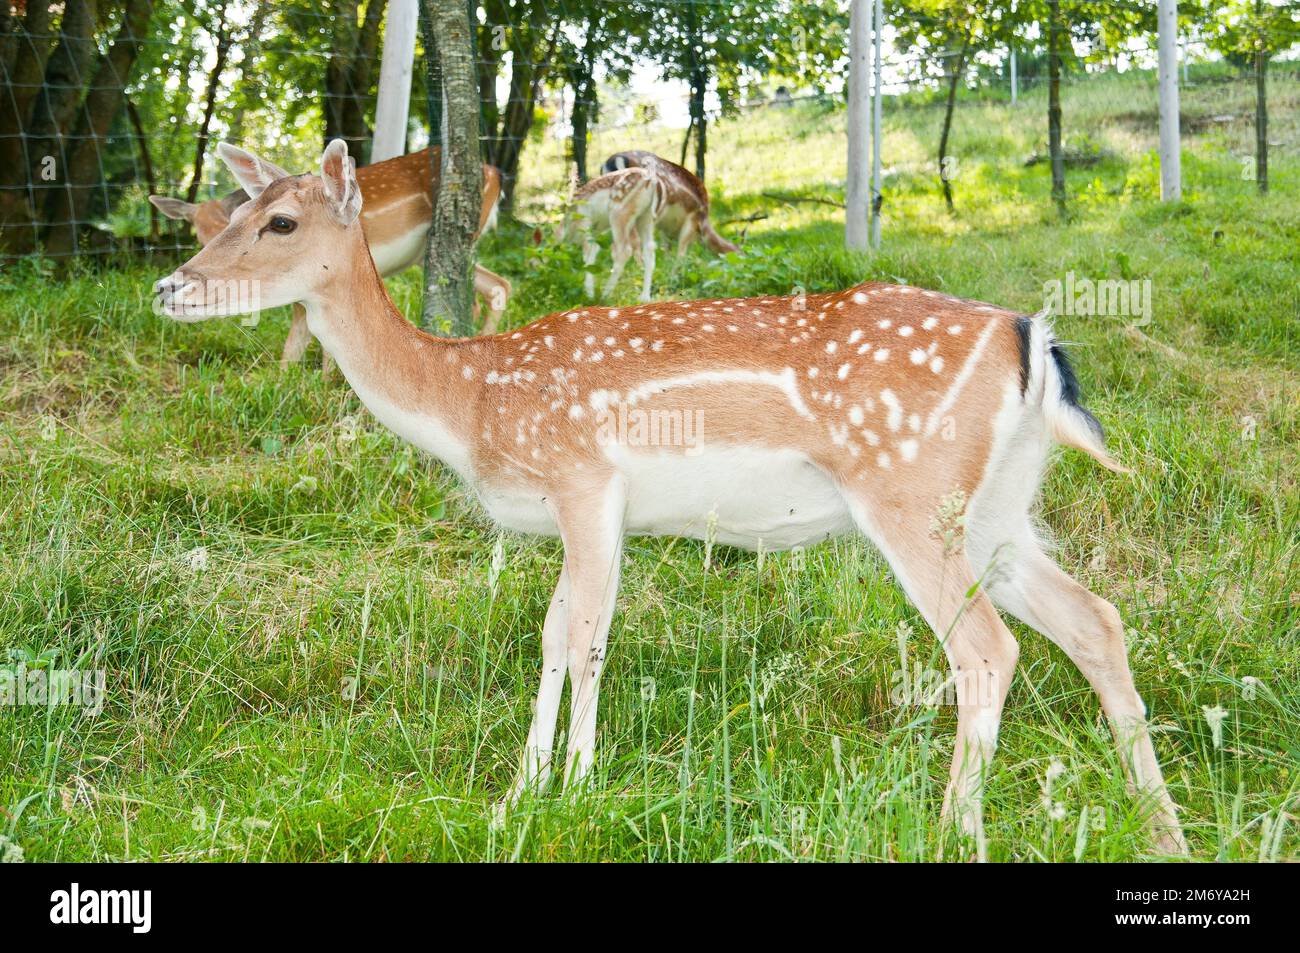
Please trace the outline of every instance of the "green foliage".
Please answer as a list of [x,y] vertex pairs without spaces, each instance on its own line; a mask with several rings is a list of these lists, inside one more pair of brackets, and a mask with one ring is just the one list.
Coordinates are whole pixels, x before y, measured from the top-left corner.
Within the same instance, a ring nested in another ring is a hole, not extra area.
[[[43,261],[0,272],[0,664],[104,670],[105,709],[96,717],[69,706],[0,708],[0,833],[30,860],[925,860],[962,850],[938,824],[955,719],[951,708],[894,704],[902,660],[941,670],[942,653],[875,553],[854,539],[759,561],[690,542],[631,540],[602,693],[597,771],[590,792],[529,799],[500,831],[489,820],[516,767],[537,682],[540,628],[561,559],[556,543],[496,534],[453,478],[378,426],[343,383],[325,384],[311,364],[278,371],[287,310],[247,328],[232,320],[181,326],[152,314],[148,286],[174,262],[77,268],[56,282]],[[1250,129],[1213,126],[1186,141],[1187,201],[1173,208],[1156,202],[1151,132],[1131,116],[1144,77],[1083,80],[1066,94],[1080,134],[1108,150],[1101,163],[1067,171],[1070,192],[1094,195],[1069,225],[1049,214],[1044,170],[1023,163],[1041,138],[1041,93],[1017,106],[973,101],[955,128],[963,179],[960,215],[944,216],[928,169],[940,111],[901,107],[886,112],[885,248],[873,257],[844,253],[842,214],[834,206],[772,197],[842,197],[844,113],[817,103],[754,112],[714,128],[714,218],[730,238],[748,226],[744,256],[663,256],[656,293],[686,297],[840,289],[869,278],[899,280],[1029,311],[1041,308],[1044,282],[1067,273],[1152,281],[1154,319],[1137,334],[1116,317],[1062,316],[1089,402],[1133,476],[1106,475],[1080,454],[1063,453],[1044,486],[1042,514],[1065,568],[1122,610],[1136,679],[1156,725],[1156,741],[1198,860],[1297,860],[1300,739],[1300,601],[1296,592],[1300,492],[1294,464],[1300,439],[1295,291],[1300,267],[1300,167],[1283,153],[1268,199],[1238,177],[1234,151]],[[1018,626],[1022,650],[986,799],[994,859],[1129,861],[1151,851],[1093,693],[1060,651]],[[579,252],[515,224],[487,237],[482,258],[514,282],[508,328],[583,300]],[[550,151],[528,169],[523,211],[549,225],[564,162]],[[1252,89],[1225,76],[1196,85],[1183,102],[1189,116],[1244,109]],[[420,279],[414,271],[387,282],[399,309],[418,314]],[[632,264],[617,300],[634,301],[639,274]]]
[[1210,0],[1209,7],[1213,15],[1206,33],[1211,46],[1239,65],[1253,67],[1253,56],[1260,52],[1273,56],[1287,51],[1300,41],[1300,11],[1295,4],[1281,0],[1231,0],[1227,3]]

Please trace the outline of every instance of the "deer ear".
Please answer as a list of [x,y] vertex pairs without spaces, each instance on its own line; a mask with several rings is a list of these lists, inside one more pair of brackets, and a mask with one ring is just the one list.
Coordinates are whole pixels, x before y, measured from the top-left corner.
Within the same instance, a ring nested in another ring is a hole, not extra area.
[[172,197],[157,195],[149,195],[149,202],[168,219],[193,221],[193,217],[198,208],[196,204]]
[[356,180],[355,161],[348,155],[346,141],[334,138],[327,146],[321,161],[321,173],[327,205],[331,213],[340,224],[347,226],[356,220],[362,208],[362,197]]
[[288,177],[289,173],[277,166],[251,153],[225,142],[218,144],[217,151],[219,156],[251,199],[257,198],[265,188],[278,179]]

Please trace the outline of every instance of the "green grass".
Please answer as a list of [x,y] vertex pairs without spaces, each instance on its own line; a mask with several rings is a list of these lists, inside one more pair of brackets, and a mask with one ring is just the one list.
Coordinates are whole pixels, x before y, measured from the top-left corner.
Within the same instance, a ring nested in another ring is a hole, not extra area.
[[[276,369],[286,316],[180,326],[150,313],[149,282],[169,266],[82,269],[58,278],[27,264],[0,275],[0,646],[14,663],[105,670],[107,702],[98,717],[68,706],[0,708],[0,833],[32,860],[203,859],[909,860],[961,855],[938,821],[955,721],[953,709],[893,705],[901,643],[910,663],[937,666],[936,643],[871,549],[854,540],[764,559],[678,540],[631,540],[605,678],[595,782],[589,792],[533,798],[499,831],[488,822],[521,754],[540,665],[539,629],[561,557],[556,543],[498,534],[443,471],[378,427],[343,384],[325,385],[312,368]],[[1261,199],[1239,173],[1248,124],[1214,122],[1186,142],[1187,202],[1171,207],[1155,202],[1154,126],[1129,114],[1153,98],[1145,79],[1083,81],[1067,89],[1066,129],[1104,150],[1102,162],[1069,173],[1073,220],[1061,224],[1050,210],[1046,167],[1022,162],[1043,140],[1041,99],[963,104],[955,130],[957,217],[945,214],[933,174],[939,110],[918,100],[889,109],[885,249],[871,257],[842,251],[842,215],[829,205],[778,202],[764,191],[843,199],[843,112],[811,105],[750,115],[712,130],[711,181],[719,221],[767,212],[750,226],[745,257],[722,261],[699,251],[659,271],[659,291],[686,297],[834,289],[887,277],[1031,311],[1041,308],[1044,282],[1065,275],[1152,280],[1153,321],[1136,333],[1117,317],[1062,317],[1091,404],[1133,476],[1108,475],[1080,454],[1063,454],[1045,484],[1042,510],[1065,568],[1120,607],[1129,629],[1133,667],[1197,859],[1296,859],[1300,852],[1300,569],[1297,565],[1300,211],[1295,84],[1275,83],[1274,193]],[[1017,625],[1022,650],[985,806],[992,857],[1005,860],[1134,860],[1151,854],[1092,692],[1061,652]],[[576,249],[530,248],[510,228],[486,242],[486,262],[516,282],[510,325],[573,303],[582,289]],[[550,144],[538,150],[520,201],[526,217],[543,218],[562,172]],[[1185,112],[1243,112],[1250,89],[1219,77],[1186,93]],[[412,273],[389,282],[400,307],[416,310],[419,283]],[[1045,804],[1043,781],[1054,759],[1064,767]],[[633,264],[621,291],[631,301],[640,275]],[[675,156],[672,132],[649,143]],[[1225,713],[1217,740],[1205,710]]]

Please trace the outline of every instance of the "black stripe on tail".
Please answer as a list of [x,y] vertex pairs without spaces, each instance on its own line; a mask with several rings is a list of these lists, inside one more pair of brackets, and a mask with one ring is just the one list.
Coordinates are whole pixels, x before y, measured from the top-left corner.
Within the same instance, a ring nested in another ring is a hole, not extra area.
[[1078,379],[1064,347],[1059,343],[1053,342],[1050,347],[1050,354],[1055,364],[1060,384],[1061,400],[1079,412],[1100,440],[1104,442],[1105,436],[1104,429],[1100,421],[1081,404],[1081,391]]
[[602,174],[606,174],[622,170],[628,167],[628,163],[623,153],[618,153],[608,158],[602,167]]
[[1029,385],[1030,367],[1030,354],[1032,323],[1032,319],[1026,316],[1016,318],[1015,328],[1018,341],[1018,349],[1020,365],[1020,387],[1023,397]]
[[[1104,440],[1104,429],[1100,421],[1083,406],[1080,384],[1065,347],[1057,341],[1050,341],[1049,354],[1055,366],[1060,386],[1060,395],[1063,402],[1072,407],[1084,418],[1100,440]],[[1028,317],[1018,317],[1015,326],[1017,336],[1020,367],[1020,383],[1023,396],[1029,385],[1032,319]]]

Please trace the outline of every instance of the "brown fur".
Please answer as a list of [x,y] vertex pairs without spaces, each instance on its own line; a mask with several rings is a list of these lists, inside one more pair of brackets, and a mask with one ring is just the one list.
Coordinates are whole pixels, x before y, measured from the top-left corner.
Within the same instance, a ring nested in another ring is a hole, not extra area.
[[[592,766],[599,681],[618,584],[627,500],[625,476],[600,439],[595,410],[623,402],[644,410],[702,411],[712,447],[787,450],[829,479],[853,515],[853,524],[878,546],[905,590],[939,638],[953,670],[957,696],[957,733],[944,811],[975,839],[977,856],[985,856],[980,800],[1019,646],[997,609],[1009,611],[1059,644],[1093,685],[1110,720],[1135,791],[1149,802],[1156,843],[1168,853],[1186,849],[1128,666],[1119,612],[1065,575],[1036,545],[1028,522],[1052,408],[1030,393],[1047,378],[1031,372],[1029,389],[1022,385],[1020,317],[1007,310],[907,286],[872,283],[829,294],[644,304],[629,308],[583,308],[552,314],[511,333],[452,341],[413,328],[392,306],[358,227],[331,201],[312,177],[279,180],[237,214],[228,230],[158,288],[165,299],[211,293],[195,276],[223,280],[269,277],[277,295],[300,294],[313,307],[313,328],[372,411],[400,433],[444,455],[492,509],[494,501],[524,501],[549,514],[565,546],[564,567],[543,628],[543,674],[533,724],[512,799],[548,778],[564,668],[572,685],[567,780],[582,778]],[[935,518],[955,493],[969,502],[971,540],[952,545]],[[271,239],[260,255],[250,255],[268,218],[284,205],[304,217],[297,233]],[[1005,563],[993,564],[990,548],[1019,547]],[[668,445],[653,448],[661,461],[690,450]],[[761,505],[766,488],[745,487]]]
[[[356,179],[363,195],[362,226],[368,243],[380,247],[416,229],[427,228],[432,218],[432,197],[436,191],[435,170],[441,147],[435,146],[356,169]],[[242,188],[223,197],[195,204],[160,196],[151,196],[149,200],[169,217],[190,220],[201,247],[206,245],[228,226],[234,210],[249,200]],[[474,268],[474,289],[488,304],[488,315],[482,333],[493,334],[512,292],[510,281],[476,264]],[[302,308],[295,305],[281,360],[282,367],[300,361],[311,339]],[[488,228],[494,217],[501,190],[500,172],[492,165],[483,164],[483,196],[478,235]],[[333,364],[328,354],[322,354],[322,370],[328,377]],[[479,304],[475,302],[475,315],[479,315]]]
[[[597,231],[607,228],[612,236],[611,252],[613,261],[611,272],[604,289],[604,297],[611,297],[628,259],[634,256],[641,260],[643,271],[641,301],[650,300],[655,260],[654,224],[664,205],[664,184],[650,171],[639,168],[629,168],[600,176],[576,188],[572,200],[572,208],[560,232],[568,238],[579,221],[583,229],[584,259],[586,266],[594,264],[599,248],[594,237]],[[588,272],[586,290],[589,297],[594,294],[594,277]]]
[[648,151],[628,150],[611,157],[605,164],[605,168],[617,165],[626,168],[642,167],[654,172],[665,185],[665,211],[675,210],[682,220],[677,234],[677,254],[682,254],[692,241],[699,239],[717,254],[740,253],[740,247],[716,233],[709,216],[709,197],[705,185],[698,177],[682,166]]

